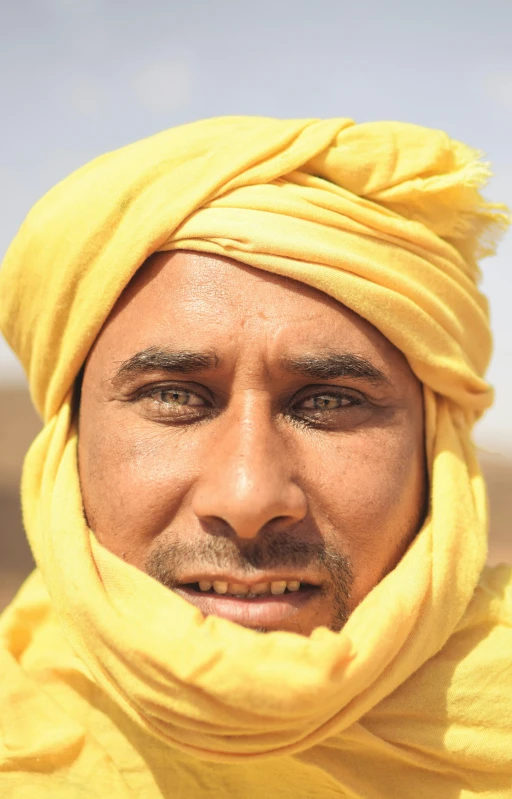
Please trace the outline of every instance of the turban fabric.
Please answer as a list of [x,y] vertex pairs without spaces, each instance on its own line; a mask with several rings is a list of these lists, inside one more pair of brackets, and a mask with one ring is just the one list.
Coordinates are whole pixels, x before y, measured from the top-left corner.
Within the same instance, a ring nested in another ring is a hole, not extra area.
[[[512,577],[510,568],[484,569],[487,533],[485,489],[471,441],[471,425],[491,403],[493,393],[483,377],[491,352],[487,302],[479,290],[477,260],[490,253],[508,218],[503,208],[487,203],[479,193],[488,176],[479,154],[441,132],[399,123],[355,124],[350,120],[273,120],[264,118],[216,118],[172,129],[94,160],[51,190],[32,210],[9,250],[0,274],[0,326],[27,371],[32,397],[46,424],[27,455],[21,487],[24,521],[38,568],[0,620],[0,784],[13,789],[13,796],[359,796],[365,799],[512,795]],[[74,382],[98,333],[129,279],[154,251],[186,249],[217,254],[316,286],[374,324],[404,355],[424,387],[430,512],[400,563],[360,603],[340,633],[318,627],[308,638],[281,632],[262,635],[200,611],[134,567],[104,549],[85,524],[77,472],[77,427],[72,404]],[[35,786],[33,793],[15,793],[17,785]]]

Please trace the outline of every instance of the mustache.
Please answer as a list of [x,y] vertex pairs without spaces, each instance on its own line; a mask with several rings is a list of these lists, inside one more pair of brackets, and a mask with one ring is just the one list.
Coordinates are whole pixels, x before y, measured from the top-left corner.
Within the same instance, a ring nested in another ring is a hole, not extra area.
[[144,569],[153,578],[172,590],[178,587],[184,566],[188,569],[207,570],[209,566],[220,568],[231,568],[249,577],[257,571],[295,568],[305,570],[313,565],[316,572],[324,574],[327,585],[322,586],[322,592],[331,594],[333,614],[332,630],[339,630],[349,617],[347,601],[350,597],[351,587],[354,579],[350,561],[344,554],[320,541],[300,539],[290,533],[269,531],[248,542],[240,542],[226,536],[214,536],[193,542],[186,540],[167,540],[157,543],[147,556]]
[[290,568],[305,569],[313,563],[334,578],[339,579],[342,574],[346,582],[353,580],[349,559],[339,552],[320,543],[302,540],[280,533],[275,535],[267,535],[242,545],[229,538],[223,537],[212,537],[206,540],[193,543],[181,540],[167,541],[156,547],[149,555],[146,562],[146,571],[154,577],[157,573],[165,577],[170,588],[179,584],[179,571],[183,564],[198,564],[202,568],[209,566],[221,567],[232,566],[250,576],[254,572],[269,569]]

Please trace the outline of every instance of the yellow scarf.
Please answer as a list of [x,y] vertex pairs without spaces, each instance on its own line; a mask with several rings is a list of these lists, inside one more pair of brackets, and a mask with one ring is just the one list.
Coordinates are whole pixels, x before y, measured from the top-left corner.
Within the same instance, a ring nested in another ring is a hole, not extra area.
[[[477,258],[490,253],[508,215],[478,194],[489,173],[474,151],[437,131],[396,123],[355,124],[348,119],[285,121],[255,118],[219,118],[172,129],[94,160],[58,185],[35,206],[11,246],[0,273],[0,326],[26,368],[34,401],[46,423],[26,457],[22,486],[24,520],[38,569],[0,621],[0,781],[17,796],[130,796],[255,796],[446,797],[473,796],[512,797],[512,577],[508,567],[485,571],[487,520],[485,489],[469,438],[472,424],[491,402],[491,391],[483,378],[491,347],[486,301],[477,288]],[[70,405],[74,380],[115,301],[140,265],[154,250],[187,249],[223,254],[255,267],[295,278],[323,290],[366,318],[403,352],[424,386],[431,503],[427,521],[399,564],[362,602],[339,634],[318,627],[308,639],[284,632],[261,635],[216,617],[203,618],[197,609],[100,546],[84,521],[76,462],[77,435]]]

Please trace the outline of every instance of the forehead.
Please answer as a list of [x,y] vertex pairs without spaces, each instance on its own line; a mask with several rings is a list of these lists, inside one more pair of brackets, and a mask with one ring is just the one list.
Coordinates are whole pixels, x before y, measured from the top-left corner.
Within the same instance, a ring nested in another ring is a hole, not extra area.
[[192,252],[178,252],[154,254],[139,271],[118,303],[119,310],[135,302],[140,310],[145,306],[158,307],[170,306],[186,309],[193,313],[213,317],[216,309],[229,313],[238,318],[270,319],[277,324],[284,314],[291,319],[297,314],[308,317],[330,308],[333,314],[339,309],[340,303],[317,290],[295,280],[251,267],[221,256]]
[[117,359],[125,357],[145,347],[161,346],[202,350],[206,348],[223,350],[228,354],[242,347],[255,354],[264,348],[266,357],[280,357],[284,353],[291,356],[336,348],[372,357],[376,362],[394,362],[403,368],[406,363],[404,356],[373,326],[336,300],[313,288],[294,280],[249,267],[221,256],[182,251],[170,253],[158,253],[151,257],[136,275],[116,304],[97,342]]

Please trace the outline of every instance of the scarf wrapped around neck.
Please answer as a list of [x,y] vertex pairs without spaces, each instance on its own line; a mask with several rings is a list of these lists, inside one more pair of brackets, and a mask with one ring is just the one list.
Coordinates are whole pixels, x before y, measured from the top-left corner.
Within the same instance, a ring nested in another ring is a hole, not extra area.
[[[484,485],[471,442],[471,426],[493,400],[484,376],[491,350],[487,303],[478,288],[478,259],[490,253],[508,218],[504,208],[485,202],[479,191],[489,174],[476,152],[439,131],[393,122],[355,124],[348,119],[296,120],[233,117],[207,120],[172,129],[94,160],[64,180],[35,205],[11,246],[0,273],[0,327],[26,369],[33,399],[46,424],[27,455],[21,484],[24,521],[38,570],[0,622],[9,679],[14,680],[32,628],[41,622],[44,592],[66,640],[95,683],[143,735],[202,761],[239,764],[264,758],[293,755],[327,769],[350,797],[392,796],[384,790],[386,768],[399,770],[401,788],[393,796],[448,796],[442,785],[487,786],[503,797],[512,781],[512,675],[504,655],[512,656],[510,569],[484,571],[488,523]],[[309,638],[281,632],[263,635],[199,611],[153,579],[105,550],[87,527],[82,508],[76,456],[77,434],[72,405],[73,384],[95,339],[123,289],[151,253],[179,248],[217,254],[315,286],[367,319],[403,353],[424,387],[430,506],[425,523],[399,564],[364,598],[340,633],[318,627]],[[37,757],[49,758],[65,745],[71,752],[77,731],[71,724],[66,733],[35,722],[41,698],[33,685],[31,726],[20,729],[12,717],[0,748],[0,776]]]

